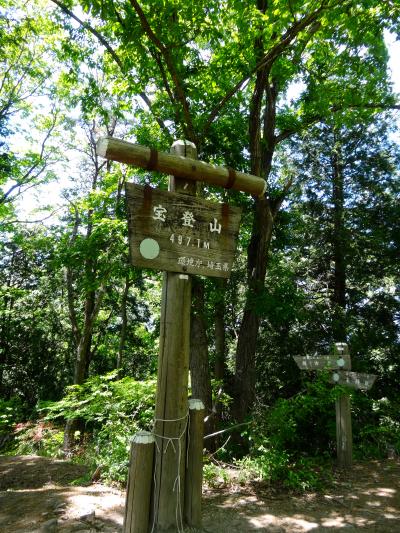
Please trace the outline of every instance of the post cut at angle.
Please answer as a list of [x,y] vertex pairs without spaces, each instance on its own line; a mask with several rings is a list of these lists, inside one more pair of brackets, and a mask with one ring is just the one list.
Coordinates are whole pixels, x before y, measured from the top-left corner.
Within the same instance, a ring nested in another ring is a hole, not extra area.
[[225,167],[215,166],[201,161],[157,151],[150,148],[111,137],[101,137],[97,143],[96,149],[99,156],[112,160],[173,175],[175,177],[204,182],[226,188],[230,188],[241,191],[260,197],[266,192],[266,183],[264,179],[253,175],[237,171],[234,172]]

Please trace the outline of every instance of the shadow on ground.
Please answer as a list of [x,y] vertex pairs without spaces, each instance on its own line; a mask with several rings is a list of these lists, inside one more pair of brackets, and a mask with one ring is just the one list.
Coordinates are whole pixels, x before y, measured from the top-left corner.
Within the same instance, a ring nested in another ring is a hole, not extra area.
[[277,494],[265,489],[264,493],[256,488],[251,493],[247,490],[242,491],[236,487],[237,492],[219,494],[213,491],[205,498],[203,528],[210,533],[250,532],[254,531],[274,533],[297,533],[311,531],[316,533],[360,529],[364,532],[385,533],[394,533],[400,530],[400,460],[389,460],[382,462],[374,461],[356,465],[352,471],[339,476],[329,491],[323,494],[307,494],[302,496]]
[[[218,489],[206,489],[203,500],[203,526],[200,531],[207,533],[250,533],[255,531],[273,533],[329,532],[358,529],[366,533],[395,533],[400,530],[400,459],[359,463],[351,471],[337,476],[329,490],[321,494],[291,495],[274,491],[268,487],[232,485]],[[67,484],[88,473],[84,466],[40,457],[22,456],[16,457],[0,457],[0,533],[30,533],[39,532],[42,525],[53,521],[54,528],[49,530],[67,533],[74,531],[88,532],[99,531],[113,533],[122,531],[125,495],[121,491],[99,484],[88,486],[72,486]]]
[[30,533],[39,532],[44,527],[49,531],[61,531],[65,533],[76,531],[84,532],[95,531],[114,533],[121,531],[124,511],[124,496],[122,492],[100,484],[88,486],[74,486],[69,484],[88,474],[88,467],[59,460],[34,456],[19,456],[17,457],[0,457],[0,533]]

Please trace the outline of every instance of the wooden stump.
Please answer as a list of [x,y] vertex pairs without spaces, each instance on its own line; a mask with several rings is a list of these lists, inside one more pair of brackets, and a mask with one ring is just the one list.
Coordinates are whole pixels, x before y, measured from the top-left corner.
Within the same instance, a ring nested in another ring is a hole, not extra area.
[[202,490],[203,468],[203,449],[204,427],[204,405],[201,400],[191,399],[189,402],[189,421],[187,451],[187,462],[185,480],[185,520],[189,526],[201,528],[201,504]]
[[136,434],[133,439],[131,446],[131,451],[126,498],[125,513],[123,531],[125,533],[148,533],[150,516],[150,508],[153,474],[154,445],[155,441],[154,437],[151,433],[143,431]]

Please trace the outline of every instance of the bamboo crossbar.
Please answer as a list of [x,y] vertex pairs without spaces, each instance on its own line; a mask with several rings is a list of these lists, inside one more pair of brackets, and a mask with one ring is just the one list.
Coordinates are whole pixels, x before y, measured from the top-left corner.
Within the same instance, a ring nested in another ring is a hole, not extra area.
[[111,137],[101,137],[97,143],[97,154],[106,159],[120,162],[151,170],[155,170],[178,177],[196,181],[201,181],[226,188],[231,188],[260,197],[266,192],[266,182],[262,178],[249,174],[231,170],[225,167],[215,166],[201,161],[157,151],[144,146],[132,143]]

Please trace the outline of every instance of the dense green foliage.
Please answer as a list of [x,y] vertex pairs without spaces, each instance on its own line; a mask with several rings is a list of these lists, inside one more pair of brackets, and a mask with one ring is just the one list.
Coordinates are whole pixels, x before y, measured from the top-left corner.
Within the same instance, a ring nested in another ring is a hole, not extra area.
[[[165,176],[101,160],[94,149],[98,136],[112,135],[167,151],[175,138],[182,137],[196,143],[200,159],[261,175],[268,182],[265,196],[257,200],[239,192],[203,187],[204,197],[241,206],[243,213],[234,269],[227,283],[211,278],[199,280],[203,297],[198,311],[208,352],[197,367],[207,368],[203,383],[193,372],[191,378],[204,392],[212,432],[245,421],[247,430],[228,441],[218,457],[237,461],[252,475],[297,489],[317,487],[335,453],[334,400],[338,390],[312,374],[300,373],[291,356],[330,353],[333,342],[348,341],[354,370],[378,374],[372,391],[352,394],[355,453],[359,458],[400,453],[397,387],[400,377],[399,284],[399,168],[398,129],[394,119],[400,103],[389,78],[385,31],[399,36],[400,6],[375,0],[249,1],[184,1],[0,0],[0,439],[6,451],[59,454],[64,444],[64,424],[79,422],[72,435],[74,454],[96,467],[100,465],[104,479],[125,480],[129,439],[138,428],[149,428],[153,414],[158,345],[161,273],[130,267],[123,191],[126,180],[167,188]],[[37,212],[27,209],[34,192],[43,199]],[[226,440],[212,442],[216,448]]]
[[[52,456],[62,455],[63,433],[63,423],[66,419],[78,417],[84,421],[83,429],[86,437],[77,430],[74,436],[76,447],[74,451],[78,460],[85,462],[95,469],[100,466],[103,479],[121,482],[126,481],[130,442],[133,436],[138,430],[151,429],[155,392],[155,380],[137,381],[127,377],[117,381],[116,372],[100,376],[96,376],[87,380],[82,386],[77,385],[69,386],[64,398],[57,402],[41,402],[37,408],[37,413],[41,418],[38,423],[16,424],[13,442],[8,442],[9,453],[33,453]],[[10,428],[11,422],[15,424],[20,413],[18,402],[14,401],[1,407],[9,417],[4,416],[1,421],[0,430]]]

